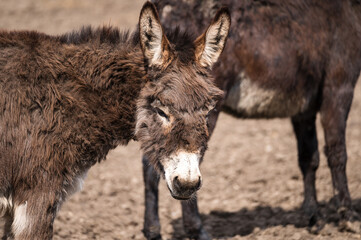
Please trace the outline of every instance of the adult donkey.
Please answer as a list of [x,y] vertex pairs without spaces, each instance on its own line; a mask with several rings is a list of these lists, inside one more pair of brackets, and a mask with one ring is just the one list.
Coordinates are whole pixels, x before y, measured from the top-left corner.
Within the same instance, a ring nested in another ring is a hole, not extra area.
[[[326,142],[325,151],[332,176],[335,199],[338,205],[341,217],[345,220],[353,219],[353,214],[345,170],[347,157],[345,139],[346,122],[353,96],[354,87],[360,72],[361,60],[361,5],[359,0],[334,0],[330,1],[308,0],[246,0],[242,1],[236,0],[185,0],[181,1],[163,0],[154,0],[159,7],[163,23],[169,27],[181,23],[180,27],[189,30],[200,31],[213,13],[222,4],[228,5],[231,11],[233,24],[225,51],[213,71],[218,86],[226,92],[226,97],[210,115],[209,132],[212,133],[221,107],[236,117],[247,118],[265,118],[290,117],[293,125],[298,144],[298,161],[303,175],[304,187],[304,201],[302,207],[316,229],[322,226],[322,219],[317,218],[317,202],[315,186],[315,173],[319,165],[319,156],[315,122],[317,112],[320,112]],[[160,237],[160,228],[157,210],[158,178],[145,157],[143,157],[146,205],[144,227],[145,236],[150,239]],[[203,229],[198,211],[196,199],[182,203],[184,228],[190,237],[205,239],[209,238]]]
[[88,169],[96,163],[104,159],[109,151],[120,144],[126,144],[135,137],[139,140],[142,148],[150,158],[150,163],[164,174],[172,195],[177,198],[188,198],[202,185],[198,164],[206,148],[208,138],[207,115],[222,95],[222,91],[215,87],[208,70],[222,52],[230,24],[230,17],[226,9],[220,10],[206,32],[193,42],[189,36],[178,31],[164,33],[154,5],[147,1],[140,12],[139,30],[131,36],[127,33],[121,33],[115,28],[105,27],[96,29],[84,28],[80,31],[54,37],[34,32],[0,32],[0,152],[0,211],[6,216],[5,239],[51,239],[54,218],[60,206],[69,195],[79,189]]

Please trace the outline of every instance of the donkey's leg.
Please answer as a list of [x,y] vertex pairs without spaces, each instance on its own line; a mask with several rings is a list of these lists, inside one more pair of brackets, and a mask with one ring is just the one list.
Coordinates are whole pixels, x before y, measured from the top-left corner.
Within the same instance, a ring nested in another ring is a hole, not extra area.
[[11,228],[13,222],[13,218],[9,212],[8,212],[3,216],[5,217],[3,217],[5,221],[4,228],[4,233],[3,235],[2,240],[12,239],[13,237],[12,233]]
[[161,239],[160,229],[161,229],[159,220],[158,211],[158,192],[159,176],[155,169],[150,165],[146,157],[143,155],[143,173],[145,188],[145,205],[144,226],[143,233],[147,239]]
[[55,194],[49,191],[43,192],[30,192],[23,194],[22,201],[18,204],[16,204],[17,200],[14,201],[13,220],[11,228],[14,239],[18,240],[39,239],[45,240],[46,239],[52,239],[53,235],[53,224],[55,217],[57,211],[60,204],[56,199]]
[[321,122],[324,128],[325,142],[325,152],[331,172],[334,192],[334,199],[337,206],[338,206],[340,215],[343,220],[352,220],[355,216],[352,210],[350,193],[349,193],[346,174],[346,167],[347,157],[345,137],[346,124],[353,96],[354,85],[351,80],[350,83],[342,83],[342,81],[335,79],[331,84],[325,85],[323,93],[323,99],[320,112],[321,114]]
[[292,122],[294,131],[297,139],[298,153],[298,158],[299,166],[303,175],[304,187],[304,201],[302,207],[304,211],[310,219],[310,224],[312,225],[316,222],[317,210],[317,201],[315,185],[315,177],[316,171],[319,165],[319,157],[317,135],[315,122],[316,118],[315,114],[310,117],[296,117],[292,118]]
[[197,198],[192,198],[191,200],[187,201],[182,201],[181,203],[182,205],[183,223],[185,231],[186,232],[188,237],[192,239],[207,240],[211,239],[207,232],[204,230],[200,216],[198,209],[197,202]]

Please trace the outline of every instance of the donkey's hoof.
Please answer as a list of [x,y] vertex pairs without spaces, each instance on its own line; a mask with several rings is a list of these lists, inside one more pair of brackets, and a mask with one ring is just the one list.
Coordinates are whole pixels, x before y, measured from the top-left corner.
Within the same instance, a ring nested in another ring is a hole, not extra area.
[[194,236],[194,235],[190,237],[190,239],[203,240],[210,240],[212,239],[210,235],[209,235],[207,231],[202,228],[199,232],[198,236]]
[[307,214],[308,218],[308,231],[313,234],[318,234],[324,227],[326,223],[324,219],[324,218],[319,210],[314,210],[312,214]]
[[152,227],[145,229],[142,230],[144,235],[145,236],[147,240],[161,240],[162,238],[160,232],[160,228],[159,226],[156,226]]
[[313,234],[319,234],[321,230],[325,227],[325,222],[323,218],[319,217],[313,217],[315,218],[311,218],[309,222],[308,231]]
[[345,207],[341,207],[338,209],[338,213],[340,217],[340,220],[338,224],[338,230],[344,232],[360,233],[361,231],[361,221],[360,223],[361,218],[359,214],[355,211],[351,209],[349,209]]
[[359,221],[361,220],[361,216],[355,211],[352,209],[345,207],[340,207],[337,211],[338,215],[339,213],[340,218],[345,220],[352,221]]
[[162,240],[162,238],[160,234],[156,235],[152,235],[154,236],[150,235],[146,236],[146,239],[149,240]]
[[200,240],[210,240],[212,239],[210,235],[209,235],[207,231],[202,228],[200,231],[199,236],[197,239]]
[[191,231],[193,232],[191,235],[188,231],[188,234],[187,234],[190,239],[201,240],[210,240],[212,239],[210,235],[208,233],[204,228],[202,228],[196,231]]
[[360,233],[360,231],[361,227],[360,222],[353,222],[345,220],[341,220],[338,225],[338,230],[342,232]]

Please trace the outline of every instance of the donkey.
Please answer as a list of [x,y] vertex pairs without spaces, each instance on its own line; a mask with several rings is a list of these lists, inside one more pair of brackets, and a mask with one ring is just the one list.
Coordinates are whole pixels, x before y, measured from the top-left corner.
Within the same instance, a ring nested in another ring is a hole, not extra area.
[[[206,0],[184,0],[180,1],[164,0],[153,0],[160,11],[162,22],[167,26],[173,26],[181,23],[181,28],[197,32],[203,29],[209,18],[220,5],[224,4],[228,6],[232,14],[233,22],[225,52],[212,70],[218,87],[225,91],[225,97],[209,115],[209,133],[212,133],[221,109],[239,118],[291,118],[298,145],[298,161],[303,175],[304,189],[304,201],[301,207],[309,218],[309,223],[313,230],[319,230],[322,226],[322,218],[318,217],[315,183],[315,174],[319,164],[319,156],[315,122],[317,113],[320,113],[326,143],[325,150],[332,176],[334,195],[342,220],[340,224],[357,217],[353,211],[345,173],[347,156],[346,152],[345,133],[346,123],[353,96],[354,87],[360,72],[361,62],[361,5],[359,0],[333,0],[329,1],[303,0],[288,1],[284,0]],[[146,153],[143,158],[145,189],[145,207],[144,234],[149,239],[160,239],[160,227],[158,213],[158,178],[156,173],[148,163]],[[199,216],[196,197],[192,201],[182,202],[183,222],[186,233],[192,238],[210,239],[203,227]]]
[[224,47],[230,24],[229,12],[224,8],[219,11],[206,32],[193,41],[191,36],[178,30],[165,32],[162,27],[155,6],[147,1],[140,12],[139,29],[132,34],[119,32],[116,28],[104,27],[96,29],[85,27],[80,31],[58,36],[50,36],[35,32],[0,31],[0,139],[0,207],[2,215],[6,217],[5,239],[52,239],[54,218],[61,205],[68,196],[81,188],[81,184],[89,168],[104,159],[109,151],[120,144],[124,145],[133,139],[139,140],[141,147],[149,158],[150,164],[164,176],[173,198],[188,199],[201,187],[201,176],[198,165],[206,148],[209,135],[207,127],[207,116],[224,93],[214,85],[210,72],[211,66],[216,62]]

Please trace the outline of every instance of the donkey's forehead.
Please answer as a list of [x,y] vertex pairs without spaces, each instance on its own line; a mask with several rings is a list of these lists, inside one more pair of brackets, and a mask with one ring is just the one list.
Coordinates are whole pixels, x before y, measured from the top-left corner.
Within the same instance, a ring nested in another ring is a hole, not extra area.
[[181,70],[177,71],[173,71],[169,74],[165,74],[160,80],[159,83],[161,87],[158,93],[158,98],[164,105],[168,105],[172,106],[177,109],[181,109],[189,111],[199,109],[207,109],[211,106],[214,105],[222,93],[208,78],[203,75],[197,73],[196,71],[187,69],[189,70],[183,71]]

